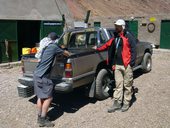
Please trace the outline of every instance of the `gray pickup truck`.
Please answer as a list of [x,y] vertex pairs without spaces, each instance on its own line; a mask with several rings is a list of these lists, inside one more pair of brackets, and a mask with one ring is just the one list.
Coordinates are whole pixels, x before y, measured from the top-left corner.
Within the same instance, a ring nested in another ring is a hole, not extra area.
[[[56,56],[52,68],[50,77],[55,83],[55,92],[69,92],[76,88],[83,86],[89,87],[89,97],[95,97],[99,99],[105,99],[109,97],[109,90],[111,89],[110,85],[110,81],[114,81],[113,73],[109,67],[106,63],[107,55],[107,51],[99,52],[91,48],[96,45],[100,46],[110,39],[114,34],[115,30],[111,28],[85,28],[87,29],[72,30],[65,32],[59,41],[59,44],[64,44],[68,47],[66,48],[73,54],[69,57],[65,57],[61,55]],[[133,70],[141,69],[145,72],[151,71],[152,65],[152,61],[151,57],[152,53],[152,47],[150,43],[137,41],[137,47],[136,45],[137,53],[136,63]],[[33,86],[33,72],[38,62],[34,55],[24,55],[22,58],[23,68],[23,76],[18,79],[20,84],[26,86]]]

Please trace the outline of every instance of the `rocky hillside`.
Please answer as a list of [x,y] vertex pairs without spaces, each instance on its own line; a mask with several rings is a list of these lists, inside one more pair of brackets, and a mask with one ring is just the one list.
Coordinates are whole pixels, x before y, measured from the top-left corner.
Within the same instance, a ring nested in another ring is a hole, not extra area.
[[85,15],[87,10],[91,10],[91,15],[94,17],[103,17],[108,16],[112,17],[117,16],[129,16],[133,15],[138,16],[155,15],[170,14],[170,0],[66,0],[67,3],[71,11],[74,15],[74,18],[80,19],[84,18]]

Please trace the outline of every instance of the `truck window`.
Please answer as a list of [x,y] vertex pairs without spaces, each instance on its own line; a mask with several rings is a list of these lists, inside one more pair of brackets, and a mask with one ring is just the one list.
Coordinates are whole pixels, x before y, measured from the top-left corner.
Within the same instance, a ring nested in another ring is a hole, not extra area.
[[59,46],[63,46],[61,45],[67,46],[67,42],[68,42],[70,36],[70,32],[65,32],[67,33],[63,33],[60,37],[57,43]]
[[68,45],[72,48],[88,48],[94,46],[96,43],[97,45],[97,32],[85,32],[83,33],[75,33],[71,36],[70,45]]
[[87,47],[92,47],[96,45],[97,43],[97,32],[90,32],[88,33],[87,34]]
[[103,33],[101,31],[99,32],[100,36],[99,34],[100,38],[100,43],[103,44],[107,42],[107,41]]
[[85,44],[86,40],[86,34],[84,33],[76,33],[72,35],[70,42],[70,47],[78,47],[76,48],[80,47],[84,47],[86,43]]

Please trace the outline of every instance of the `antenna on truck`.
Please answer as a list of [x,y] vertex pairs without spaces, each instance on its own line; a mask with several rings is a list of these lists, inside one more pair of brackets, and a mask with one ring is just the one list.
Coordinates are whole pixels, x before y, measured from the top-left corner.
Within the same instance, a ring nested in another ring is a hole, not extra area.
[[88,23],[90,15],[91,10],[88,10],[86,16],[85,21],[84,19],[84,23]]

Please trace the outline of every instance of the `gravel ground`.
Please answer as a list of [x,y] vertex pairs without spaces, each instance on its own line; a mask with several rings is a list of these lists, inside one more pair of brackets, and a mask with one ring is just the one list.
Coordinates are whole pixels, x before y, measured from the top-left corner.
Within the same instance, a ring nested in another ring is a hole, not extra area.
[[[138,93],[135,94],[133,98],[133,103],[129,110],[123,113],[119,111],[114,113],[108,114],[107,110],[112,104],[111,98],[102,101],[98,101],[94,99],[87,98],[81,90],[77,90],[71,93],[67,94],[57,94],[52,105],[50,109],[49,114],[52,118],[52,120],[55,124],[55,128],[170,128],[170,52],[165,52],[155,51],[153,55],[153,69],[150,73],[144,74],[136,72],[134,83],[135,88],[138,88]],[[36,123],[36,108],[35,104],[36,98],[33,96],[29,98],[24,98],[18,97],[17,86],[17,78],[22,75],[19,65],[15,67],[10,69],[0,68],[0,95],[1,99],[0,106],[0,128],[34,128],[38,127]]]

